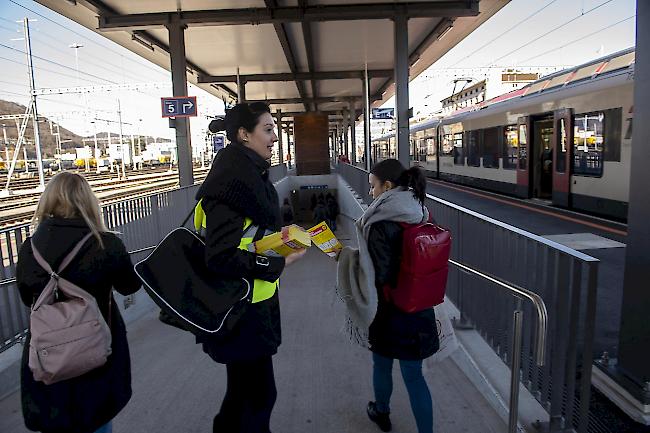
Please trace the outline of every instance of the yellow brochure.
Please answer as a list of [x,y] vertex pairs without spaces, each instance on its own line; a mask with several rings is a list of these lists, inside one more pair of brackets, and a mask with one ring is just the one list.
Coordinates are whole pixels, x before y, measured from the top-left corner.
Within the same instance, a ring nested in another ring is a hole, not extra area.
[[296,225],[291,225],[283,228],[280,232],[273,233],[264,237],[258,241],[249,245],[249,251],[253,251],[266,256],[282,256],[286,257],[300,249],[311,247],[311,239],[309,234],[302,228]]
[[342,249],[343,247],[334,234],[325,222],[321,222],[315,226],[307,230],[307,231],[311,237],[312,242],[321,250],[330,257],[335,257],[338,251]]

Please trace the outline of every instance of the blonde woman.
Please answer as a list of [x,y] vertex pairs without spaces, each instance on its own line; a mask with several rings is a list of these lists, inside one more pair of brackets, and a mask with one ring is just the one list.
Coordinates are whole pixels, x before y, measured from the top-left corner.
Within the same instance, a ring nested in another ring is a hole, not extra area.
[[41,197],[34,216],[35,233],[23,243],[19,253],[16,276],[21,299],[29,307],[38,297],[50,278],[46,271],[35,261],[32,243],[52,268],[57,269],[62,260],[77,243],[90,232],[94,235],[86,241],[79,253],[60,275],[94,296],[103,315],[112,330],[112,352],[106,364],[81,376],[49,385],[36,381],[28,365],[30,336],[28,334],[23,353],[21,371],[22,411],[27,428],[34,431],[76,433],[111,432],[111,421],[131,398],[130,360],[125,325],[112,296],[112,287],[124,296],[136,292],[141,284],[133,270],[129,256],[122,241],[113,233],[107,230],[102,220],[98,200],[83,177],[69,172],[61,172],[51,179]]

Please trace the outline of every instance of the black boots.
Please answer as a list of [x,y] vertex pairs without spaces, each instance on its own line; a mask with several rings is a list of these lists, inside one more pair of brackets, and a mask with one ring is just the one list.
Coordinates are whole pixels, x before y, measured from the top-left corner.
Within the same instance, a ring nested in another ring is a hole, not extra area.
[[392,425],[389,417],[389,413],[384,413],[377,411],[376,403],[372,401],[368,403],[367,409],[367,413],[370,420],[377,424],[380,429],[384,432],[388,432],[392,430]]

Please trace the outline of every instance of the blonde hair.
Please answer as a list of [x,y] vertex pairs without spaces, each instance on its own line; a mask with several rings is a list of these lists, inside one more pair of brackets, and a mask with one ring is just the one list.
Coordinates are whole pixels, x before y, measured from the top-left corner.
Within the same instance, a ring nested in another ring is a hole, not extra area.
[[53,176],[47,185],[39,200],[32,222],[35,228],[46,219],[54,217],[65,218],[83,218],[103,249],[103,244],[100,233],[108,231],[102,218],[99,201],[91,189],[86,179],[80,175],[70,172],[64,171]]

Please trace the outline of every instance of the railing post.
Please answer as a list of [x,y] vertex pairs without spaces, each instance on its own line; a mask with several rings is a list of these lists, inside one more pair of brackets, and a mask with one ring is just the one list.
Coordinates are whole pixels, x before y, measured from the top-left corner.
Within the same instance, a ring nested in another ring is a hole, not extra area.
[[161,239],[163,235],[161,232],[160,222],[159,207],[159,195],[151,195],[151,215],[153,219],[153,225],[155,229],[156,242]]
[[512,355],[511,356],[511,380],[510,391],[509,416],[508,433],[517,433],[518,411],[519,387],[519,374],[521,362],[522,337],[523,333],[523,313],[519,308],[514,311],[513,320]]

